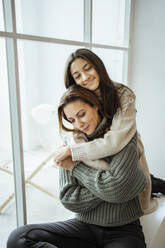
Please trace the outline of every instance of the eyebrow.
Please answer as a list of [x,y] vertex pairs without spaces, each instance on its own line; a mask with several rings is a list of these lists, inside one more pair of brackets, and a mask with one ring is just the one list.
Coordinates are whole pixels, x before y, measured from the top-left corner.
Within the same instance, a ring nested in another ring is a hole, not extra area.
[[74,75],[75,74],[80,72],[76,71],[71,75]]
[[[84,111],[84,109],[80,109],[76,114],[77,117],[81,111]],[[70,119],[75,119],[72,117],[68,117],[67,119],[69,120]]]

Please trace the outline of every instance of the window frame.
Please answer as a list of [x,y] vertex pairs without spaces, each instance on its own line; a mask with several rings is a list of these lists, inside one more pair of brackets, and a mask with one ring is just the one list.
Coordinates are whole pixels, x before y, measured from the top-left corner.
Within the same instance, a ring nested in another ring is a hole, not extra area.
[[14,174],[15,194],[16,204],[17,226],[21,226],[27,224],[26,203],[25,185],[24,168],[23,148],[22,139],[21,109],[20,102],[20,89],[19,87],[20,83],[19,76],[18,57],[17,40],[23,40],[36,41],[68,45],[82,46],[90,49],[95,48],[112,49],[116,50],[125,51],[123,67],[122,72],[123,81],[127,81],[128,86],[131,86],[130,80],[131,64],[131,43],[133,7],[133,0],[126,0],[125,5],[126,3],[125,24],[125,38],[128,42],[127,46],[114,46],[97,43],[92,43],[92,14],[93,0],[84,0],[84,41],[79,41],[59,39],[48,37],[34,35],[30,35],[19,33],[17,33],[16,27],[15,0],[2,0],[4,13],[5,32],[0,30],[0,37],[6,38],[6,47],[8,70],[8,76],[9,98],[10,106],[11,128],[12,137],[13,159]]

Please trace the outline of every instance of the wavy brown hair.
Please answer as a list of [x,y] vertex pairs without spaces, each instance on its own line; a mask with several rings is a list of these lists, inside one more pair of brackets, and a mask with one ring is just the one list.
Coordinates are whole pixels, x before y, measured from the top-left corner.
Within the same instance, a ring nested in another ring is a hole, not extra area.
[[65,79],[64,77],[65,87],[67,88],[72,85],[76,84],[71,74],[70,68],[73,61],[78,58],[81,58],[87,61],[94,66],[100,77],[100,83],[99,85],[100,91],[103,107],[103,113],[106,118],[111,122],[117,110],[120,106],[120,102],[118,94],[113,82],[110,78],[105,67],[103,62],[102,61],[96,54],[91,51],[87,49],[82,48],[77,50],[69,56],[69,57],[66,64],[65,71]]
[[63,122],[63,118],[64,119],[69,122],[64,112],[64,107],[68,104],[77,100],[79,100],[93,107],[95,106],[98,107],[99,114],[102,115],[102,109],[101,104],[95,94],[95,93],[89,90],[77,85],[73,85],[69,87],[63,95],[60,100],[60,102],[58,106],[58,112],[59,128],[61,132],[62,130],[69,131],[75,131],[72,129],[70,129],[65,126]]

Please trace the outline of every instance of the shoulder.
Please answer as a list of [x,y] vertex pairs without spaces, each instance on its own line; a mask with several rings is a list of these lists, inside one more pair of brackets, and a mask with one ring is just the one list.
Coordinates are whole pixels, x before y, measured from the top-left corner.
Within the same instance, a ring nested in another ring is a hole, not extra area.
[[119,155],[120,153],[122,158],[123,157],[123,153],[124,154],[129,157],[131,156],[132,152],[134,153],[138,153],[137,142],[137,132],[135,132],[134,136],[132,138],[128,143],[118,154]]
[[136,167],[137,167],[138,159],[137,139],[137,134],[135,132],[135,134],[128,144],[119,152],[112,156],[111,166],[112,170],[123,174],[123,173],[125,174],[126,167],[127,168],[133,167],[132,168],[132,169]]
[[136,132],[128,144],[122,149],[121,154],[125,154],[127,158],[126,161],[128,162],[132,160],[130,159],[135,159],[135,155],[138,160],[138,154],[137,139],[137,132]]
[[134,93],[128,86],[118,83],[114,83],[115,89],[116,87],[117,93],[118,95],[120,100],[121,106],[126,105],[124,104],[134,103],[136,99],[136,97]]
[[135,148],[136,148],[137,151],[137,141],[138,139],[137,130],[134,135],[128,144],[128,146]]
[[128,143],[122,150],[122,151],[126,151],[128,149],[132,149],[138,151],[137,144],[138,137],[137,139],[138,135],[137,137],[137,131],[136,131],[132,138]]
[[123,84],[119,83],[114,83],[114,85],[120,98],[124,96],[127,97],[128,96],[129,97],[136,98],[136,97],[133,91],[127,86]]

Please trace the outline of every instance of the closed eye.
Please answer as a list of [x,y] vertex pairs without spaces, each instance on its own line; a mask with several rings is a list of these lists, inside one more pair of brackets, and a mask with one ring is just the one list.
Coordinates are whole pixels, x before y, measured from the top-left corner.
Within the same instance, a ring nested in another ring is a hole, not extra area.
[[74,79],[78,79],[80,76],[80,74],[76,74],[75,76],[74,74]]
[[88,71],[93,68],[92,67],[91,65],[87,65],[85,68],[85,71]]
[[84,117],[86,113],[84,112],[78,115],[79,119],[80,118]]

